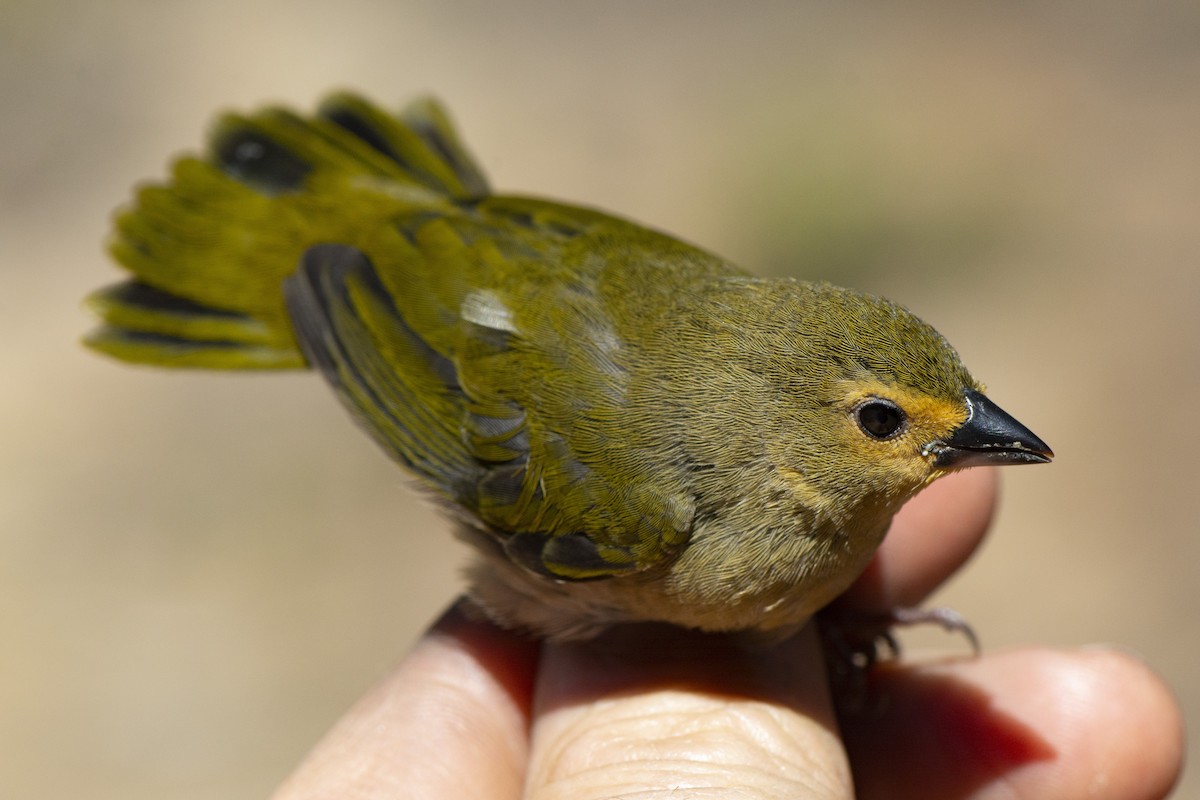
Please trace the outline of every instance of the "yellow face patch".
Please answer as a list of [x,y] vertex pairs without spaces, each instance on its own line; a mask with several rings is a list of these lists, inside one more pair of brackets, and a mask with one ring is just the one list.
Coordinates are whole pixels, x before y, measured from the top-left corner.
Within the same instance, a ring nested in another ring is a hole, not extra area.
[[[963,400],[948,400],[870,378],[844,382],[842,386],[844,393],[840,402],[844,415],[844,439],[848,450],[860,458],[862,463],[874,465],[874,469],[891,475],[897,486],[920,487],[946,472],[935,468],[923,451],[930,442],[947,436],[967,420],[970,411]],[[861,429],[855,417],[855,410],[864,403],[875,398],[892,402],[904,413],[905,423],[894,436],[883,439],[874,438]]]
[[937,431],[937,435],[945,435],[965,422],[968,415],[968,408],[961,399],[950,401],[896,386],[890,386],[881,382],[855,382],[846,395],[847,404],[851,408],[870,398],[880,398],[892,401],[903,410],[911,428]]

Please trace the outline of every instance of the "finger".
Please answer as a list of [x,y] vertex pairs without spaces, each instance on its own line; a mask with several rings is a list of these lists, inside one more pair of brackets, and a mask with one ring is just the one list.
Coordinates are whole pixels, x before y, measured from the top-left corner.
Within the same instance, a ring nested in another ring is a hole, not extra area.
[[823,667],[811,630],[771,647],[736,636],[706,635],[663,626],[639,626],[619,628],[592,643],[546,644],[535,698],[527,797],[542,800],[653,796],[767,798],[793,797],[836,798],[852,796],[847,767],[825,691]]
[[519,798],[527,759],[528,716],[538,645],[468,617],[455,606],[417,644],[400,665],[349,712],[318,745],[274,796],[275,800],[299,800],[303,798],[353,797],[358,799],[408,797],[464,797]]
[[1179,774],[1183,749],[1182,721],[1178,706],[1162,682],[1137,660],[1115,651],[1093,649],[1072,652],[1028,649],[938,665],[884,667],[871,685],[877,713],[861,712],[841,720],[857,788],[862,798],[1022,798],[1073,797],[1138,799],[1165,797]]
[[904,506],[897,515],[881,548],[867,569],[840,602],[855,609],[872,613],[916,606],[961,566],[980,544],[992,520],[998,493],[998,476],[995,468],[975,468],[952,474],[932,484]]

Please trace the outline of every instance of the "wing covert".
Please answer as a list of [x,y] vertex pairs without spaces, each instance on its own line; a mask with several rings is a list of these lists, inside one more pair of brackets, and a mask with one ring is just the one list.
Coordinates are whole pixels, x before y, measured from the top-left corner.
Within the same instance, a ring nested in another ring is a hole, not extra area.
[[404,246],[381,251],[404,256],[396,263],[341,244],[312,247],[286,286],[288,307],[305,355],[319,368],[357,418],[384,448],[495,535],[513,560],[537,572],[564,579],[590,579],[643,570],[661,562],[688,540],[694,511],[688,496],[664,490],[653,459],[628,441],[624,429],[626,375],[621,344],[594,289],[595,276],[573,266],[573,250],[602,216],[580,211],[580,219],[556,219],[553,230],[542,230],[534,213],[519,220],[470,214],[403,219],[395,224]]

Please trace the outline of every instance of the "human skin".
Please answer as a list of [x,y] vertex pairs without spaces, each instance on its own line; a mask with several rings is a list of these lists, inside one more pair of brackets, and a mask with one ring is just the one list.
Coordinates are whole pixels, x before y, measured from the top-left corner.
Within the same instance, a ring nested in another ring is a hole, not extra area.
[[[342,718],[276,793],[275,800],[325,797],[586,800],[593,798],[949,798],[1155,798],[1167,795],[1182,769],[1182,716],[1168,688],[1141,662],[1112,649],[1057,650],[1029,647],[930,663],[891,662],[878,666],[862,688],[862,697],[838,714],[825,676],[824,657],[812,625],[786,641],[769,645],[744,636],[702,634],[661,626],[624,626],[592,642],[539,644],[474,618],[459,604],[434,624],[397,668]],[[987,531],[997,495],[993,470],[975,469],[951,476],[930,487],[899,514],[873,566],[839,602],[842,609],[870,613],[919,603],[965,561]]]

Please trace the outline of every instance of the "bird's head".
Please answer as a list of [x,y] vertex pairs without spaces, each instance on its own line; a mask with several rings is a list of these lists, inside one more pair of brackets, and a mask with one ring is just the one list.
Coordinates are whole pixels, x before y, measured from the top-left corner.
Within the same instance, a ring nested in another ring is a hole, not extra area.
[[799,322],[790,333],[780,334],[790,340],[771,362],[786,387],[799,431],[776,431],[772,460],[781,473],[790,474],[802,496],[809,496],[816,505],[845,510],[869,504],[888,514],[930,481],[955,470],[972,466],[1048,462],[1054,454],[1044,442],[988,398],[946,339],[930,326],[891,301],[827,285],[798,284],[791,316]]

